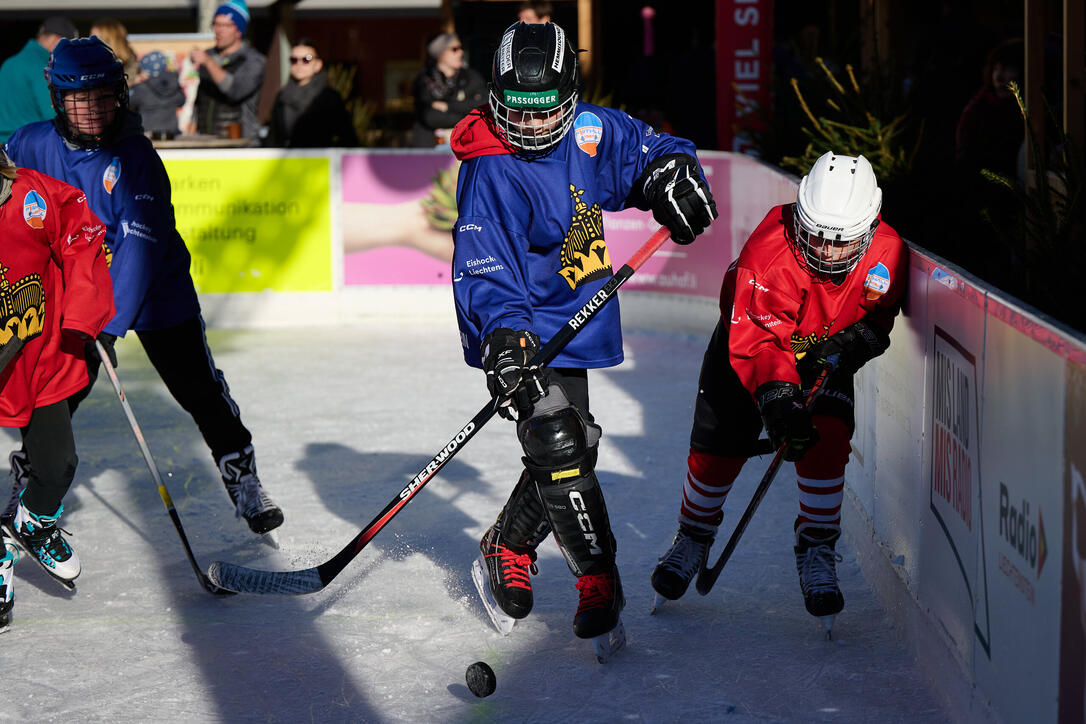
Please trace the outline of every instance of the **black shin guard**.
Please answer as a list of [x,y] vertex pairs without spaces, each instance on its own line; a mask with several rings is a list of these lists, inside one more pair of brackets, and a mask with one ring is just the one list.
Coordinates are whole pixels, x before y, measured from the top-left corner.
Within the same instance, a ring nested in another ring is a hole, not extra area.
[[535,485],[527,471],[524,471],[499,516],[497,523],[503,543],[512,549],[521,552],[534,551],[550,532],[551,528]]
[[615,541],[611,531],[608,515],[602,492],[594,472],[577,466],[569,468],[543,468],[528,464],[529,470],[535,480],[556,540],[572,573],[578,577],[612,572],[615,561]]

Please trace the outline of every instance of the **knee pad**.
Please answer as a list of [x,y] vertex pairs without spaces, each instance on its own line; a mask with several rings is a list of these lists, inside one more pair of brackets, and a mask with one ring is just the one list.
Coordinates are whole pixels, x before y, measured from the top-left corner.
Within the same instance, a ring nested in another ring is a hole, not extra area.
[[594,451],[601,435],[601,430],[597,425],[586,423],[577,410],[569,402],[560,386],[550,385],[545,396],[535,405],[531,416],[517,425],[518,437],[526,457],[525,463],[538,468],[557,468],[577,466],[591,454],[594,465]]

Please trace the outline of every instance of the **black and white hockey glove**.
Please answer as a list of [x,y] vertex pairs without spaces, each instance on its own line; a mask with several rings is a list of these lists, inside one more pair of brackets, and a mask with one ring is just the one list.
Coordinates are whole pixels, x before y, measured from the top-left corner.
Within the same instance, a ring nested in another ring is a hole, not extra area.
[[860,320],[830,337],[807,351],[803,358],[797,362],[797,368],[805,389],[811,385],[834,354],[838,359],[834,371],[839,374],[852,375],[870,360],[884,352],[889,347],[889,334],[879,325]]
[[715,202],[708,186],[701,177],[696,159],[688,154],[671,154],[657,159],[648,165],[638,182],[642,194],[657,222],[669,229],[673,241],[680,244],[690,244],[695,237],[703,232],[718,215]]
[[[97,339],[102,345],[106,352],[108,358],[112,367],[116,369],[118,364],[115,348],[116,335],[111,334],[103,331],[98,335]],[[98,354],[93,341],[86,343],[85,351],[88,359],[98,359]]]
[[511,406],[515,406],[519,417],[527,417],[532,407],[544,393],[546,386],[544,371],[533,365],[532,361],[540,346],[538,336],[527,330],[516,331],[506,328],[497,328],[484,339],[482,347],[482,362],[490,395],[502,401],[498,413],[507,419],[515,420]]
[[779,381],[770,381],[759,386],[755,392],[755,398],[762,416],[768,436],[775,447],[785,446],[783,456],[784,460],[792,462],[800,460],[819,439],[817,431],[813,425],[811,415],[805,405],[798,386],[791,382]]

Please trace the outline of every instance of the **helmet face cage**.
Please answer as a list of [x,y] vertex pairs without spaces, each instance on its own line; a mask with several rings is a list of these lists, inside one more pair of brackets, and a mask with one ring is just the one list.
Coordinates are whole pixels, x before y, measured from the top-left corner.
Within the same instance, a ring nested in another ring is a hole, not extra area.
[[876,217],[869,230],[860,237],[844,240],[839,233],[830,239],[822,230],[809,230],[804,226],[799,214],[794,213],[794,242],[810,270],[817,274],[829,276],[849,273],[855,268],[870,246],[879,221]]
[[493,80],[490,86],[489,103],[499,135],[517,150],[531,155],[550,152],[572,127],[578,97],[577,90],[578,71],[576,54],[571,48],[561,27],[552,23],[540,24],[517,23],[506,30],[494,59]]
[[49,83],[51,101],[57,114],[54,123],[63,137],[77,147],[91,149],[110,144],[120,132],[128,103],[128,88],[122,64],[110,47],[96,37],[73,40],[63,39],[55,47],[44,73]]

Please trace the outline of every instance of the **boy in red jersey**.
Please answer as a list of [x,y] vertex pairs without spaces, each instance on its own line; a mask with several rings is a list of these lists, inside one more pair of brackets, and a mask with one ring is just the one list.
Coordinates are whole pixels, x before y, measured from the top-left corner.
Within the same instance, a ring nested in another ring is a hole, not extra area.
[[[14,538],[49,574],[71,589],[80,571],[79,561],[56,525],[63,510],[61,502],[72,482],[77,464],[67,398],[88,384],[83,343],[96,337],[115,313],[111,281],[102,244],[106,228],[87,206],[85,195],[78,189],[32,170],[17,168],[0,149],[0,325],[0,426],[19,428],[27,454],[35,466],[10,518],[3,518],[3,531]],[[13,602],[12,575],[13,549],[5,542],[0,559],[0,628],[9,621]]]
[[[908,251],[898,234],[879,219],[882,196],[870,163],[864,158],[830,154],[820,157],[801,181],[796,203],[774,207],[753,233],[725,275],[720,300],[721,317],[709,343],[700,375],[686,476],[675,541],[653,571],[652,584],[657,593],[670,600],[680,598],[703,563],[722,518],[722,505],[764,426],[775,447],[784,446],[784,459],[795,462],[799,491],[799,513],[794,524],[794,550],[807,611],[819,617],[835,616],[844,606],[835,571],[845,470],[854,426],[853,375],[864,363],[885,351],[907,281]],[[839,361],[810,410],[806,408],[804,390],[814,382],[828,358],[836,353]]]

